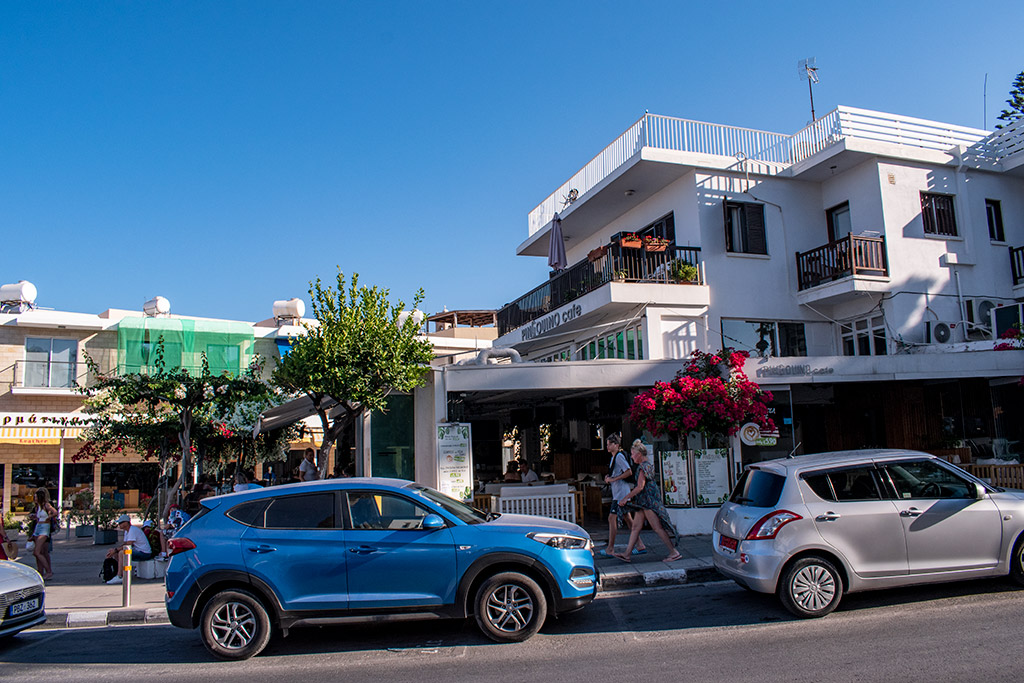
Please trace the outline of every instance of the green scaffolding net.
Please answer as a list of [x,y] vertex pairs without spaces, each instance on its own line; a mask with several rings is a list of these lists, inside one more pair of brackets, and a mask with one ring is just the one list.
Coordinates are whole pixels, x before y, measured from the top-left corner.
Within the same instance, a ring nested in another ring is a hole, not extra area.
[[254,335],[250,326],[242,322],[140,317],[122,319],[118,326],[118,373],[155,373],[158,341],[162,338],[164,351],[163,358],[166,371],[179,368],[198,375],[202,368],[202,354],[206,354],[211,374],[218,375],[227,372],[237,376],[252,360]]

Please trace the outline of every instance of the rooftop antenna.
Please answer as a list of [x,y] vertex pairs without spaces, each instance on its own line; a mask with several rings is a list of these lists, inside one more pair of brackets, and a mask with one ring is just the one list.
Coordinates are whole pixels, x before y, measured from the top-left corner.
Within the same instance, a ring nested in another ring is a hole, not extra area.
[[812,85],[818,83],[819,79],[817,74],[818,68],[815,64],[815,58],[812,57],[798,61],[798,77],[802,79],[806,79],[808,82],[812,118],[812,122],[816,121],[816,118],[813,99],[813,92]]

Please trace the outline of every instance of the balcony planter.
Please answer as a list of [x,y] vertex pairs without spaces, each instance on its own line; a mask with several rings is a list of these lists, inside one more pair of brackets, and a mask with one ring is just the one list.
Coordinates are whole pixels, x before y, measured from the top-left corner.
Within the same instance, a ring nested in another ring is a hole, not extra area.
[[681,260],[676,260],[671,263],[669,269],[669,274],[673,281],[684,284],[697,284],[699,272],[697,266]]
[[642,247],[642,242],[638,235],[630,233],[620,235],[619,240],[619,246],[626,248],[633,248],[638,249]]
[[588,261],[593,262],[597,261],[603,257],[607,254],[607,246],[602,246],[591,250],[588,254]]
[[669,241],[661,238],[645,238],[643,242],[645,250],[648,252],[664,252],[669,245]]

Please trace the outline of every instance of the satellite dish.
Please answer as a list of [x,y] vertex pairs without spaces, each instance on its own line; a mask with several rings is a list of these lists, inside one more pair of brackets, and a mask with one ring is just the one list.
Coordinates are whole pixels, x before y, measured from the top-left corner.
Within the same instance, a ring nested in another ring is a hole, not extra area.
[[942,322],[938,322],[933,325],[932,330],[932,336],[935,342],[941,344],[949,342],[952,336],[952,330],[949,324]]

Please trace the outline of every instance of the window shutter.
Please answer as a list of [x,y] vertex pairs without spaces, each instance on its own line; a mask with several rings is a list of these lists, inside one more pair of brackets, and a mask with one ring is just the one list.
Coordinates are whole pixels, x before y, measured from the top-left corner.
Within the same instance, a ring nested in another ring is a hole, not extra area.
[[764,206],[760,204],[748,203],[744,205],[744,216],[746,224],[746,253],[767,254],[766,235],[764,221]]
[[723,221],[725,237],[726,251],[731,252],[736,251],[737,245],[732,245],[732,240],[730,226],[730,221],[729,202],[723,198]]

